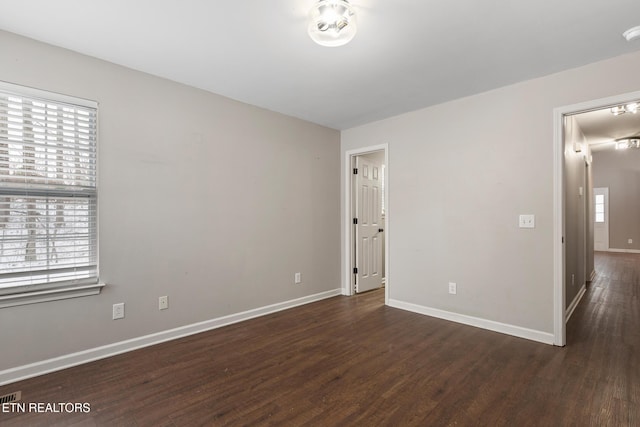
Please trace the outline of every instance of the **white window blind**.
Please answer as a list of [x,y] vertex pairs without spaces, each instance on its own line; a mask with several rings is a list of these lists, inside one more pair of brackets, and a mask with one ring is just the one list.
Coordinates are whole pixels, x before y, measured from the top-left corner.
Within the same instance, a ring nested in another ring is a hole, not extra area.
[[97,113],[95,103],[66,97],[26,88],[22,90],[3,84],[0,88],[0,295],[68,285],[97,283],[97,205],[96,175]]

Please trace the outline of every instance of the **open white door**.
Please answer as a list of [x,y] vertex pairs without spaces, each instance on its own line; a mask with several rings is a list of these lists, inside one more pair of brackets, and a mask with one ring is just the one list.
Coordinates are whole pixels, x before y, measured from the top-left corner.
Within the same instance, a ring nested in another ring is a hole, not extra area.
[[609,251],[609,217],[608,213],[609,209],[608,202],[608,188],[594,188],[594,213],[595,211],[594,219],[594,251]]
[[381,165],[358,156],[356,162],[355,186],[356,190],[355,215],[355,234],[356,238],[355,259],[357,272],[355,276],[355,291],[358,293],[380,288],[382,284],[382,235],[383,231],[381,219],[381,202],[382,180]]

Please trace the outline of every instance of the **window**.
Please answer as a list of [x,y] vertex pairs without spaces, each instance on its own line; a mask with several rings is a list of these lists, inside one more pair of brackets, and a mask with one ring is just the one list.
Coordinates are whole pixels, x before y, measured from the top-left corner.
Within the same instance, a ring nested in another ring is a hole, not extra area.
[[97,254],[97,191],[96,187],[97,105],[93,102],[2,83],[0,87],[0,297],[8,295],[45,291],[40,294],[52,294],[51,289],[75,288],[98,283]]
[[604,203],[605,203],[604,199],[605,199],[604,195],[600,194],[599,194],[595,196],[595,222],[598,223],[604,223],[605,221],[605,214]]

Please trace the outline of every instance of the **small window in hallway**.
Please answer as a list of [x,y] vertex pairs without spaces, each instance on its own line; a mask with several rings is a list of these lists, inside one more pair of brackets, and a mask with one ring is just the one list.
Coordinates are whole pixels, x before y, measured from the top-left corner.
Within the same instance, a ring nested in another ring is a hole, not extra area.
[[595,222],[598,223],[604,223],[605,221],[604,203],[604,195],[599,194],[595,196]]

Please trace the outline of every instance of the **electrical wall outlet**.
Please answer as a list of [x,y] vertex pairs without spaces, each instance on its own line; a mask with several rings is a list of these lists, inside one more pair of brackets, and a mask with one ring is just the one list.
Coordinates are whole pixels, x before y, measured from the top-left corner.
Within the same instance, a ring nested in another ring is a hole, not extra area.
[[628,239],[628,244],[633,244],[633,239]]
[[457,284],[452,282],[449,282],[448,288],[449,294],[457,294]]
[[294,278],[294,283],[296,284],[300,284],[301,282],[301,273],[295,273]]
[[125,307],[124,303],[116,303],[118,304],[113,304],[112,311],[112,319],[114,320],[121,319],[125,317]]
[[168,296],[160,296],[159,299],[159,310],[163,310],[168,309]]

